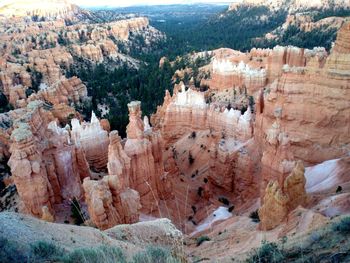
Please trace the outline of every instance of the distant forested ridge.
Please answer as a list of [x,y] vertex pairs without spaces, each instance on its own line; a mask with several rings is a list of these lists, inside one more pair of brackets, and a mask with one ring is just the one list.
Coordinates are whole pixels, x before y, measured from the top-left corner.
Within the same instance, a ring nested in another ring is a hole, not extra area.
[[[121,135],[125,137],[125,129],[128,122],[128,114],[127,103],[133,100],[142,100],[142,109],[144,114],[149,115],[156,111],[156,106],[162,104],[164,95],[166,89],[172,91],[173,87],[172,78],[177,69],[193,68],[196,75],[199,67],[207,63],[206,59],[193,61],[186,54],[225,47],[243,51],[247,51],[254,47],[271,48],[277,45],[293,45],[308,48],[323,46],[329,49],[336,35],[336,29],[326,28],[315,29],[308,32],[302,31],[298,26],[290,26],[281,32],[277,39],[265,39],[266,34],[280,28],[285,22],[289,11],[285,9],[274,11],[264,6],[256,6],[252,7],[242,6],[234,11],[227,12],[227,6],[211,5],[171,5],[163,6],[133,7],[114,10],[107,10],[97,11],[97,16],[112,20],[118,17],[125,17],[132,13],[137,16],[145,16],[149,17],[151,25],[166,34],[167,38],[154,43],[151,50],[143,50],[143,39],[136,36],[129,51],[129,55],[139,60],[140,64],[138,68],[125,64],[118,68],[110,68],[105,65],[77,64],[66,71],[68,76],[76,75],[82,79],[87,86],[91,101],[79,109],[88,117],[93,109],[98,116],[108,118],[113,129],[118,129]],[[335,15],[344,17],[350,15],[349,10],[310,10],[314,21]],[[98,105],[106,105],[109,109],[109,113],[104,117]],[[163,66],[159,68],[159,60],[163,57],[167,57]],[[186,76],[187,80],[193,76]],[[176,60],[174,64],[169,63]]]

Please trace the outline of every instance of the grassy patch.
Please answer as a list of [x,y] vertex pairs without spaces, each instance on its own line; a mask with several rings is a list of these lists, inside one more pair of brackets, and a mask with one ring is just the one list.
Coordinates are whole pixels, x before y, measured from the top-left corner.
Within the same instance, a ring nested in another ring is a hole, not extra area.
[[173,263],[182,262],[176,258],[172,256],[171,252],[167,249],[160,247],[156,247],[150,246],[152,247],[149,247],[145,250],[136,254],[133,258],[133,259],[132,263]]
[[277,263],[282,262],[285,258],[283,251],[279,249],[277,244],[275,243],[271,243],[264,241],[263,240],[262,245],[260,248],[254,250],[249,257],[246,262],[249,263],[257,263],[255,262],[264,263]]
[[103,262],[108,263],[112,263],[116,262],[125,263],[127,262],[125,256],[123,252],[120,248],[107,246],[101,246],[96,248],[83,248],[77,249],[62,258],[62,262],[67,263],[98,263]]
[[334,224],[333,226],[333,230],[339,232],[343,234],[350,234],[350,217],[345,217],[347,218],[343,218],[340,222]]
[[0,262],[26,262],[29,256],[29,255],[23,252],[20,248],[17,243],[8,240],[0,237]]
[[55,261],[57,260],[64,255],[64,250],[61,248],[52,243],[51,243],[44,241],[38,241],[31,245],[31,256],[35,262],[51,261]]

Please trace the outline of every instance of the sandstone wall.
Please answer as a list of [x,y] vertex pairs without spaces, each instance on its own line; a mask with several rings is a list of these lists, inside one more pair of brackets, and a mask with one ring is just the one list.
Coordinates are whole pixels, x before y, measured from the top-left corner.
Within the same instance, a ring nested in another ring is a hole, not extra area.
[[71,143],[68,130],[59,128],[53,118],[52,114],[43,108],[43,102],[35,101],[28,104],[26,110],[22,112],[14,122],[14,126],[11,135],[11,139],[12,143],[10,148],[11,156],[9,162],[13,179],[20,197],[24,205],[24,211],[39,217],[43,216],[47,217],[47,213],[54,215],[53,205],[59,203],[63,200],[69,200],[74,197],[78,198],[82,195],[81,186],[81,179],[90,176],[90,172],[84,155],[77,146]]
[[166,144],[172,143],[184,135],[193,131],[204,130],[209,129],[223,136],[236,138],[245,141],[252,137],[253,132],[252,127],[251,110],[249,109],[242,115],[240,111],[231,109],[222,109],[207,105],[204,98],[204,94],[190,89],[186,91],[184,85],[181,86],[181,91],[176,92],[172,98],[169,97],[169,93],[167,93],[165,99],[166,103],[161,107],[159,107],[156,114],[152,116],[153,126],[161,130],[162,135]]
[[80,146],[84,150],[86,158],[91,168],[95,169],[97,171],[105,169],[107,167],[108,157],[108,144],[109,146],[108,132],[103,129],[99,121],[93,112],[90,123],[85,123],[87,122],[80,123],[78,119],[72,119],[72,139],[75,144]]

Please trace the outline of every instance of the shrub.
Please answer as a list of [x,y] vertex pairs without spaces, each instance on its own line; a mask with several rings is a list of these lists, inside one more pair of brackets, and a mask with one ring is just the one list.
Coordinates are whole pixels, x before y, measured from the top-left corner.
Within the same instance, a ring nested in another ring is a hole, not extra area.
[[47,260],[53,261],[57,260],[64,254],[63,249],[55,245],[55,244],[44,241],[38,241],[31,245],[31,250],[36,262],[41,261],[49,261]]
[[343,234],[350,234],[350,217],[345,217],[347,218],[343,218],[340,222],[334,224],[333,226],[333,230],[339,232]]
[[107,263],[112,263],[116,262],[121,263],[127,263],[123,252],[120,248],[108,246],[101,246],[94,248],[83,248],[77,249],[73,251],[64,257],[62,258],[62,262],[67,263],[98,263],[102,262]]
[[260,222],[259,213],[258,215],[258,210],[251,212],[249,216],[252,220],[252,221],[256,223]]
[[207,236],[201,236],[197,238],[197,246],[200,246],[203,242],[208,241],[210,241],[210,238]]
[[340,186],[338,186],[336,190],[336,193],[338,193],[342,192],[342,187]]
[[263,240],[261,248],[255,249],[250,256],[246,261],[248,263],[258,263],[256,262],[263,263],[277,263],[282,262],[285,258],[284,254],[283,254],[282,250],[279,249],[276,243],[271,243],[264,241]]
[[223,204],[228,206],[230,203],[230,202],[227,198],[223,197],[221,197],[217,200],[222,203],[223,203]]
[[170,251],[166,248],[150,246],[145,250],[134,255],[132,263],[165,263],[180,262],[180,260],[178,260],[174,257],[172,256]]
[[233,211],[235,207],[234,205],[233,205],[229,207],[228,210],[230,213],[233,212]]
[[204,190],[202,187],[199,187],[197,191],[198,196],[200,196],[201,197]]
[[71,202],[71,216],[74,220],[74,222],[76,225],[80,225],[84,223],[84,220],[80,204],[78,200],[74,197],[72,201]]
[[28,255],[27,255],[22,251],[19,248],[18,244],[14,242],[10,241],[5,238],[0,237],[0,262],[19,262],[17,263],[23,262],[27,262]]
[[193,154],[189,153],[188,160],[189,160],[189,164],[192,165],[193,164],[195,160],[192,155]]
[[196,137],[196,133],[197,132],[193,131],[190,136],[191,139],[195,139]]
[[196,214],[197,210],[196,206],[192,205],[194,206],[191,207],[194,214]]

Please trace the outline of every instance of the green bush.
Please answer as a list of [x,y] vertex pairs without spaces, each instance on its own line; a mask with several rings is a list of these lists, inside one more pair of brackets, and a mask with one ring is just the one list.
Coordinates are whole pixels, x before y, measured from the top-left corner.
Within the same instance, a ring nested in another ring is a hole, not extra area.
[[255,249],[253,253],[251,255],[246,261],[248,263],[278,263],[282,262],[285,258],[284,254],[283,254],[282,250],[279,249],[277,244],[275,243],[271,243],[264,241],[263,240],[261,248]]
[[340,222],[334,224],[333,226],[333,230],[339,232],[341,232],[343,234],[350,234],[350,217],[345,217],[347,218],[343,218]]
[[199,236],[201,237],[197,238],[197,246],[200,246],[203,242],[208,241],[210,241],[210,238],[207,236]]
[[145,250],[136,254],[133,258],[133,263],[176,263],[181,261],[172,256],[171,252],[167,249],[160,247],[156,247],[150,246],[152,247],[149,247]]
[[29,256],[21,250],[20,249],[17,243],[10,241],[5,238],[0,237],[0,262],[10,262],[19,263],[26,262]]
[[101,246],[96,248],[83,248],[77,249],[62,258],[61,261],[65,263],[98,263],[102,262],[107,263],[116,263],[114,262],[122,263],[126,263],[125,255],[124,255],[123,251],[119,248],[112,247],[108,246]]
[[33,259],[35,262],[53,260],[58,260],[64,253],[63,249],[55,245],[55,244],[44,241],[38,241],[31,245],[31,250]]

